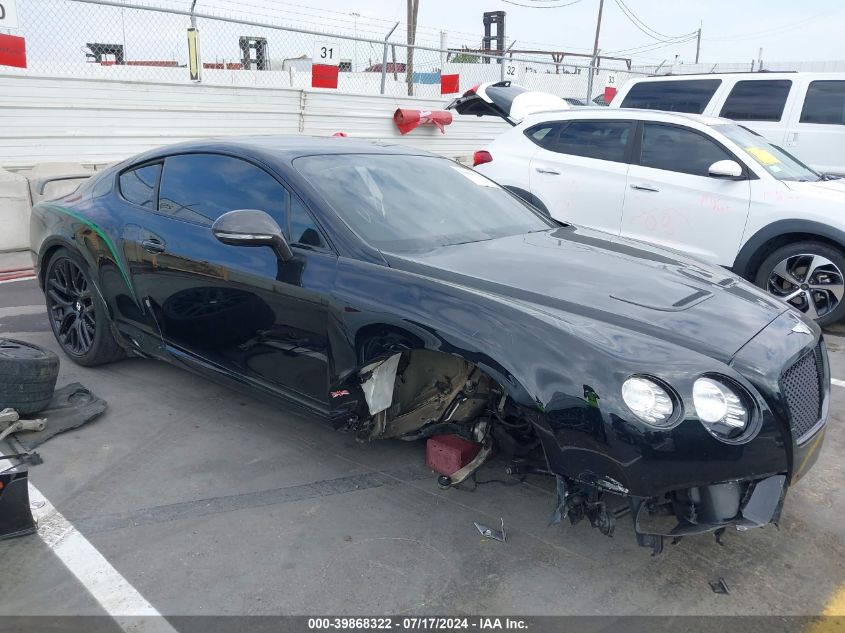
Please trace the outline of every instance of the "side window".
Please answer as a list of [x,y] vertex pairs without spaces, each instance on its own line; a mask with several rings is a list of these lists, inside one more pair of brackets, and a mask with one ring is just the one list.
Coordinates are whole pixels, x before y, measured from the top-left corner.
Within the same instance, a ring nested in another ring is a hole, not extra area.
[[643,127],[643,136],[641,150],[640,165],[653,168],[701,176],[708,176],[710,164],[722,160],[733,160],[733,156],[710,139],[695,131],[678,127],[646,122]]
[[780,121],[792,84],[791,80],[747,80],[737,82],[729,94],[721,111],[720,116],[735,120],[752,121]]
[[290,232],[290,238],[291,244],[297,244],[321,248],[328,248],[325,241],[316,225],[300,200],[295,195],[291,195]]
[[550,145],[556,143],[562,124],[553,122],[536,125],[524,131],[525,136],[537,145],[546,149],[551,149]]
[[648,109],[701,114],[704,110],[721,83],[721,79],[702,79],[698,80],[645,81],[634,84],[621,103],[621,107]]
[[161,179],[159,195],[159,211],[164,214],[192,222],[209,225],[225,212],[238,209],[258,209],[267,212],[283,227],[287,226],[287,214],[288,194],[286,189],[263,169],[238,158],[212,154],[186,154],[167,157]]
[[123,172],[119,177],[119,187],[121,195],[128,201],[135,204],[152,210],[156,209],[156,198],[155,191],[161,168],[161,163],[156,163]]
[[559,153],[617,162],[625,162],[626,149],[634,125],[628,121],[599,121],[579,120],[571,122],[563,128],[555,142],[546,148],[550,150]]
[[826,124],[845,124],[845,81],[813,81],[809,84],[799,122],[805,123]]

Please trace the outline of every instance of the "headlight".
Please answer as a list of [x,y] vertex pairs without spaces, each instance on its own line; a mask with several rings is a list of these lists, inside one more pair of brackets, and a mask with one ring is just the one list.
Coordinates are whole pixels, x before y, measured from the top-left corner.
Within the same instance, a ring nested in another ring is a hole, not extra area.
[[710,431],[721,437],[730,439],[738,436],[745,430],[749,417],[749,413],[740,396],[722,382],[709,378],[700,378],[694,382],[693,393],[693,401],[698,417]]
[[654,426],[666,426],[672,415],[674,408],[671,397],[663,388],[654,381],[641,377],[632,377],[623,382],[622,393],[623,400],[630,410],[640,419]]

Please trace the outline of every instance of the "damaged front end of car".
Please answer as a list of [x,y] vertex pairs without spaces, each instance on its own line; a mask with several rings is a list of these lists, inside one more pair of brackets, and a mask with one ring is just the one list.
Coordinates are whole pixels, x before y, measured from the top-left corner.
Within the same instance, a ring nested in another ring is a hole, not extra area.
[[496,451],[512,457],[507,473],[519,478],[531,474],[551,475],[555,479],[556,499],[551,523],[567,520],[574,525],[584,520],[604,534],[612,537],[620,517],[631,516],[638,544],[660,553],[667,538],[674,542],[686,536],[713,532],[719,541],[727,529],[743,530],[778,523],[786,492],[814,463],[824,436],[829,400],[830,371],[821,332],[786,312],[748,342],[726,362],[712,358],[698,370],[691,371],[686,363],[650,373],[619,360],[613,371],[580,387],[577,397],[557,391],[544,405],[518,400],[489,367],[479,366],[454,353],[413,348],[414,341],[396,342],[362,365],[342,390],[358,408],[354,414],[347,410],[342,426],[363,441],[390,438],[417,440],[447,433],[481,445],[477,455],[459,471],[440,479],[441,487],[457,486],[469,478]]
[[[786,493],[815,463],[824,437],[830,397],[830,373],[824,341],[817,329],[786,312],[735,353],[722,371],[667,378],[632,376],[623,383],[621,399],[628,410],[605,415],[597,410],[580,418],[580,429],[594,438],[603,433],[603,454],[586,454],[599,446],[585,440],[560,410],[546,416],[541,436],[557,480],[557,505],[553,521],[568,517],[573,524],[585,518],[607,535],[612,534],[616,519],[628,513],[632,518],[638,544],[660,554],[666,537],[675,542],[686,536],[713,532],[719,542],[728,528],[742,531],[779,522]],[[625,388],[633,381],[639,381],[638,391]]]

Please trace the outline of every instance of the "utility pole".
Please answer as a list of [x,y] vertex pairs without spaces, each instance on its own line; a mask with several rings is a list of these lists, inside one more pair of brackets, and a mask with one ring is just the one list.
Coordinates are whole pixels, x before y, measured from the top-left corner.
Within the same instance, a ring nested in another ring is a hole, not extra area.
[[414,92],[413,81],[413,66],[414,50],[413,46],[415,42],[416,25],[419,5],[419,0],[407,0],[407,46],[406,69],[406,78],[408,93],[409,96],[413,96]]
[[358,38],[357,27],[357,21],[361,14],[355,12],[349,13],[354,19],[354,33],[355,39],[353,49],[353,53],[352,72],[356,72],[357,63],[358,43],[357,36]]
[[599,41],[601,24],[603,9],[604,0],[600,0],[595,35],[593,51],[593,55],[594,61],[598,54],[599,46]]
[[587,101],[590,102],[592,98],[593,85],[594,77],[597,72],[599,48],[599,41],[603,8],[604,0],[599,0],[599,6],[593,50],[591,66],[589,70]]
[[697,39],[695,59],[695,63],[698,64],[699,62],[700,51],[701,37],[701,30],[702,32],[701,25],[697,33]]

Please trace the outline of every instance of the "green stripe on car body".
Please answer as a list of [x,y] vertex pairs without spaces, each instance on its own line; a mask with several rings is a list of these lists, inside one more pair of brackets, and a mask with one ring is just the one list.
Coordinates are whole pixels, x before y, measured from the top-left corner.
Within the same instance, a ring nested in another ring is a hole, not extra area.
[[131,293],[133,289],[128,274],[121,260],[111,239],[106,235],[104,231],[93,222],[73,211],[65,207],[50,203],[42,203],[43,206],[55,211],[69,216],[77,220],[85,225],[95,232],[105,243],[112,257],[119,269],[124,280]]

